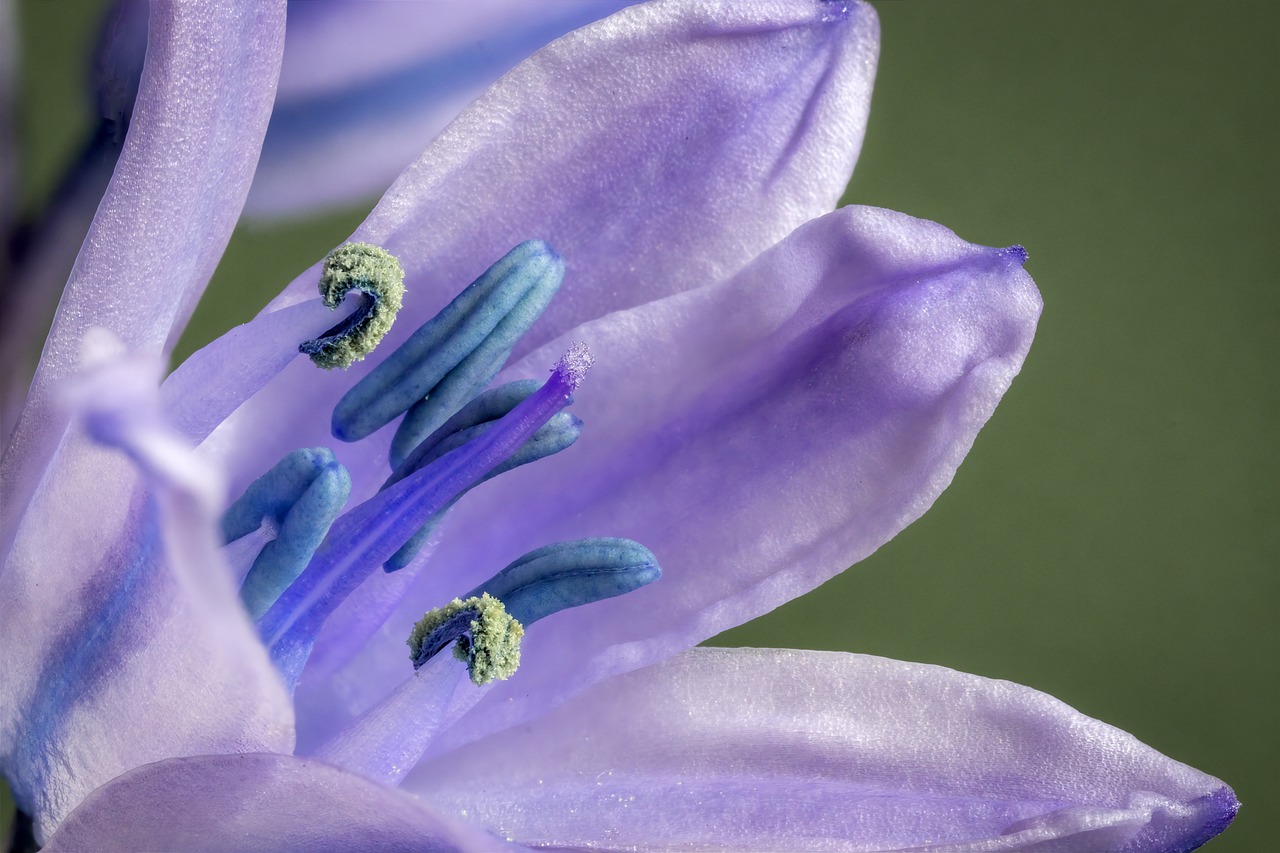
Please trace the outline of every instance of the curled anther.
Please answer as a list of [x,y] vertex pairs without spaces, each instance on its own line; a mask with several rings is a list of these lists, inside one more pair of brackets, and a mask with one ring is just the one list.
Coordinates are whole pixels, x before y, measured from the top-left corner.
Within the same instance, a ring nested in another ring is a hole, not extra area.
[[479,685],[508,678],[518,669],[520,661],[520,645],[524,632],[523,626],[507,612],[502,602],[487,593],[464,600],[455,599],[447,605],[428,612],[415,626],[408,640],[415,669],[419,668],[451,642],[457,641],[453,653],[456,658],[467,663],[469,675],[474,684]]
[[404,290],[404,271],[398,259],[385,249],[368,243],[348,243],[332,251],[325,259],[319,284],[319,290],[325,305],[335,311],[351,290],[361,293],[361,299],[353,313],[318,337],[301,343],[298,351],[309,356],[316,365],[326,369],[345,368],[362,359],[374,349],[390,329],[402,305]]

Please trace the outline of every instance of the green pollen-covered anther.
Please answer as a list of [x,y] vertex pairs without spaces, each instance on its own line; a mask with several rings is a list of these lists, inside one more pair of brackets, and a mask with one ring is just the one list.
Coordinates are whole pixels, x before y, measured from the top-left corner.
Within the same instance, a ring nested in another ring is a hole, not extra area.
[[447,605],[428,612],[414,627],[408,640],[415,669],[419,668],[444,647],[455,640],[454,657],[467,664],[471,680],[476,686],[508,678],[518,669],[520,661],[520,646],[524,631],[522,624],[509,614],[500,600],[485,593],[478,597],[455,599]]
[[325,369],[346,368],[373,350],[390,329],[402,305],[404,290],[404,270],[396,257],[383,248],[367,243],[348,243],[332,251],[324,261],[319,291],[325,305],[336,311],[350,291],[357,290],[362,296],[360,304],[352,315],[318,337],[300,344],[299,351],[308,355],[315,364]]

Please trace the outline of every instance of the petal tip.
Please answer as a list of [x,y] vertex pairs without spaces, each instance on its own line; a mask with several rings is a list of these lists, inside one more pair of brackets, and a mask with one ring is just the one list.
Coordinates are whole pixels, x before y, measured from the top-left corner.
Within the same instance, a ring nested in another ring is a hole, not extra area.
[[1222,833],[1234,820],[1241,806],[1240,802],[1232,789],[1225,785],[1218,790],[1202,799],[1204,803],[1206,819],[1204,824],[1202,844]]
[[1022,245],[1016,244],[999,250],[999,255],[1015,262],[1020,265],[1024,265],[1028,259],[1029,255],[1026,249]]

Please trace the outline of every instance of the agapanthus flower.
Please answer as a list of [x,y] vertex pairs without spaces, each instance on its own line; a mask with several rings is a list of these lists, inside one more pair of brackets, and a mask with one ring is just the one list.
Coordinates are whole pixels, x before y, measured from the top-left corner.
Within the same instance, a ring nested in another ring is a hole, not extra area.
[[244,203],[271,109],[283,42],[284,4],[230,1],[153,6],[146,62],[129,138],[71,278],[4,463],[4,568],[0,578],[0,767],[49,850],[493,850],[508,844],[574,849],[1189,851],[1225,828],[1238,805],[1227,786],[1029,688],[928,666],[842,653],[693,649],[694,644],[802,593],[869,554],[926,510],[947,483],[1027,356],[1041,306],[1021,249],[972,246],[941,226],[877,208],[833,208],[849,177],[864,130],[879,40],[875,15],[864,3],[781,0],[643,3],[558,40],[503,77],[426,148],[342,248],[300,276],[255,319],[194,354],[159,385],[163,361],[218,259]]

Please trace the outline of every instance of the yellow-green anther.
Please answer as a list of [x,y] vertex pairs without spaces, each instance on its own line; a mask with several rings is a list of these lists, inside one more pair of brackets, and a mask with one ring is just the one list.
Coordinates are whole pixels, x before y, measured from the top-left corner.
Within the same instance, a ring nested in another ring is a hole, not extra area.
[[299,351],[309,356],[315,364],[325,369],[346,368],[373,350],[390,329],[402,305],[404,290],[404,271],[398,259],[385,249],[368,243],[349,243],[335,249],[324,261],[319,291],[325,305],[335,311],[350,291],[357,290],[363,297],[353,314],[317,338],[299,344]]
[[487,593],[464,600],[455,599],[447,605],[429,612],[415,625],[407,642],[415,669],[419,668],[448,644],[456,640],[453,655],[467,664],[471,680],[476,686],[508,678],[518,669],[520,661],[520,645],[525,629],[516,619],[508,614],[502,602]]

